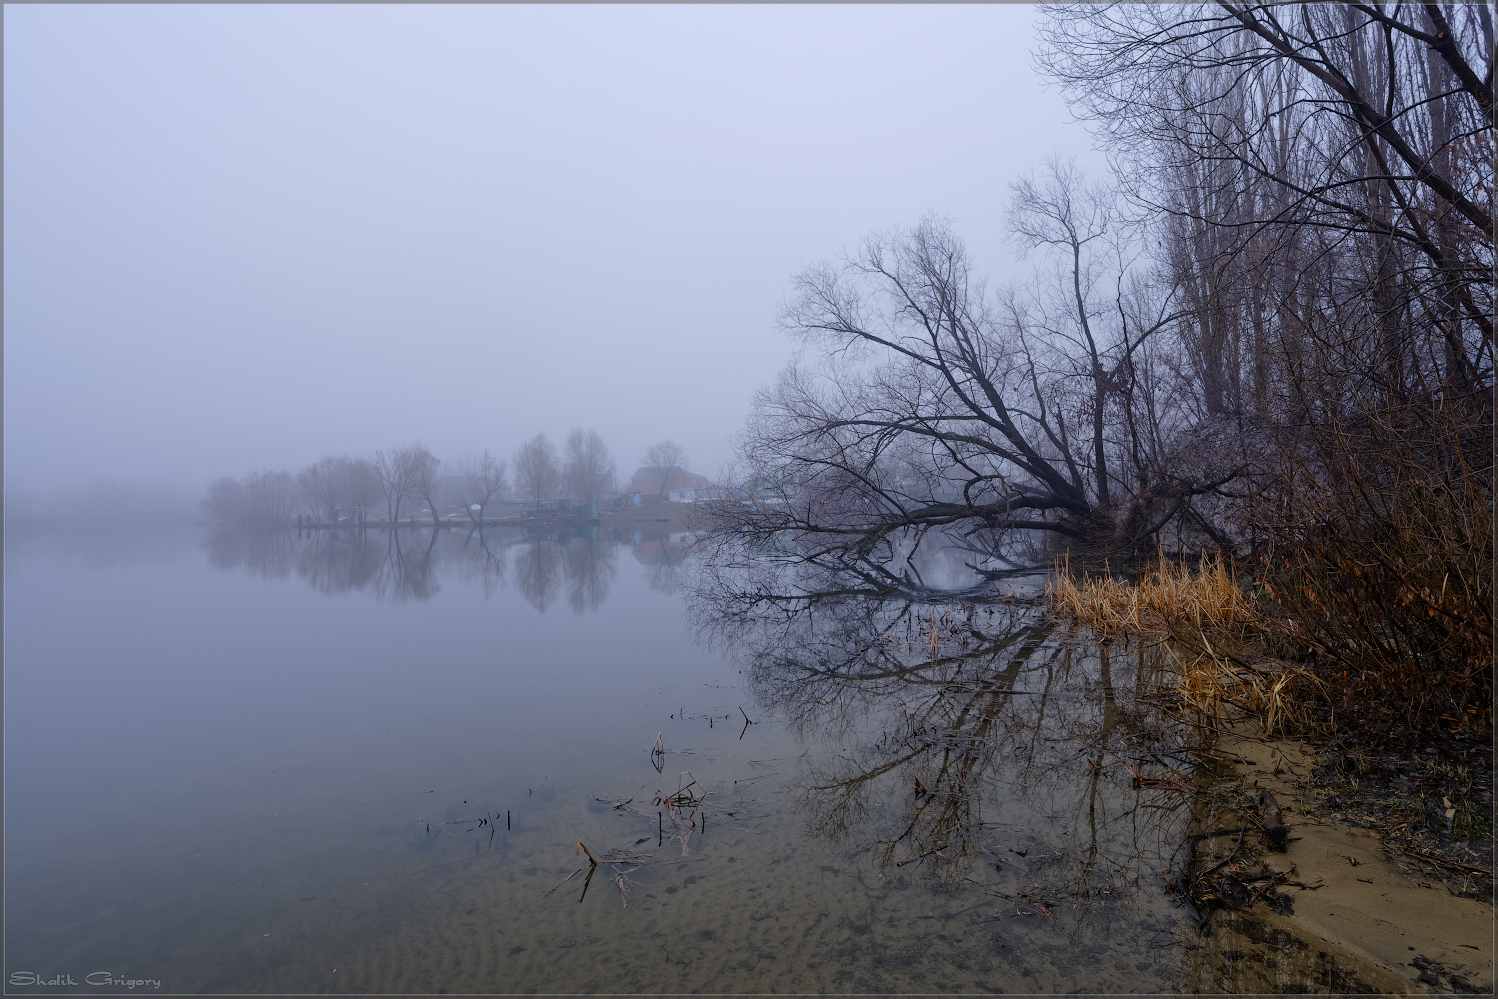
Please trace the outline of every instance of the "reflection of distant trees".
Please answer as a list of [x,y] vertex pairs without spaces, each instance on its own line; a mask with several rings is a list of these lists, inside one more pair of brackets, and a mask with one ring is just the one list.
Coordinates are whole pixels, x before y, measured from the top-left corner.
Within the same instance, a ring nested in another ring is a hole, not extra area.
[[652,590],[666,594],[673,594],[679,591],[682,583],[682,567],[690,547],[687,535],[658,535],[632,538],[632,553],[636,560],[646,567],[646,581]]
[[539,612],[544,613],[554,600],[561,581],[561,546],[557,541],[534,536],[529,541],[519,546],[515,557],[514,574],[517,587],[528,602]]
[[563,566],[569,589],[569,604],[575,613],[595,612],[607,598],[617,572],[614,556],[615,544],[595,537],[579,536],[567,540],[563,549]]
[[[481,586],[486,597],[514,582],[522,597],[543,614],[555,602],[565,582],[570,607],[578,614],[597,611],[607,599],[617,576],[617,551],[620,541],[649,545],[649,538],[599,538],[595,526],[575,533],[474,527],[462,532],[435,526],[398,529],[352,525],[341,528],[306,530],[219,528],[206,533],[202,544],[212,567],[279,579],[294,573],[315,590],[325,593],[365,591],[382,601],[428,600],[440,591],[444,573]],[[681,564],[682,547],[662,539],[658,569],[674,573]],[[652,576],[651,585],[658,588],[675,584]]]
[[298,553],[297,539],[289,531],[246,528],[217,528],[205,533],[202,544],[212,568],[224,571],[241,570],[258,577],[279,578],[290,575]]
[[436,527],[405,532],[398,530],[387,531],[384,557],[373,579],[373,589],[378,599],[402,603],[409,600],[426,601],[441,589],[436,574],[436,558],[434,552],[439,532]]
[[297,574],[317,591],[325,593],[342,593],[371,586],[385,558],[385,546],[379,534],[351,528],[308,532],[308,542],[298,555]]
[[507,585],[506,547],[503,534],[496,531],[486,532],[480,523],[469,529],[463,543],[462,573],[464,578],[480,585],[486,598]]

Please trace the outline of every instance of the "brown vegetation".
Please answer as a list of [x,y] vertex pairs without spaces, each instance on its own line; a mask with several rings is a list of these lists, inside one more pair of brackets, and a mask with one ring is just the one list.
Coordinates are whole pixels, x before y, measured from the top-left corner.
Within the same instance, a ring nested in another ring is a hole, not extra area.
[[[1264,572],[1242,584],[1227,561],[1202,557],[1195,568],[1162,556],[1135,580],[1110,575],[1073,575],[1060,563],[1044,594],[1053,615],[1088,626],[1103,639],[1149,635],[1164,639],[1180,666],[1176,689],[1186,704],[1213,722],[1223,722],[1231,711],[1257,719],[1267,734],[1326,732],[1350,722],[1363,727],[1394,724],[1416,737],[1486,730],[1492,719],[1485,696],[1492,666],[1480,613],[1471,615],[1464,630],[1456,596],[1448,597],[1442,614],[1439,593],[1418,594],[1403,582],[1409,599],[1385,607],[1374,564],[1349,560],[1350,542],[1336,549],[1325,539],[1315,550],[1321,558],[1310,566],[1279,564],[1279,587]],[[1393,655],[1393,639],[1424,650],[1412,661]],[[1299,600],[1284,599],[1285,578],[1299,581]],[[1407,627],[1405,619],[1419,614],[1426,620]]]
[[[871,237],[857,254],[801,273],[783,322],[808,348],[760,400],[742,440],[740,487],[752,502],[719,505],[716,535],[853,575],[881,592],[922,588],[915,551],[928,543],[964,546],[987,576],[1026,570],[1065,543],[1081,562],[1138,572],[1153,552],[1215,553],[1230,567],[1187,581],[1178,570],[1150,569],[1133,588],[1097,582],[1070,595],[1072,610],[1106,630],[1157,626],[1211,667],[1187,670],[1205,705],[1223,696],[1257,704],[1282,723],[1294,689],[1320,700],[1322,720],[1447,731],[1488,725],[1492,668],[1494,58],[1490,6],[1329,4],[1057,5],[1046,9],[1041,64],[1106,135],[1117,171],[1102,184],[1059,162],[1013,184],[1008,236],[1039,264],[1032,281],[990,294],[976,277],[962,242],[943,219]],[[1253,576],[1247,604],[1221,584],[1238,570]]]

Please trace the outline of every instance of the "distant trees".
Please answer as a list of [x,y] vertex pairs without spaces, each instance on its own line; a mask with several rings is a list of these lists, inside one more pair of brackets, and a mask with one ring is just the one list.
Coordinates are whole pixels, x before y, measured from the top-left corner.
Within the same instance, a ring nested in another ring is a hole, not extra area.
[[263,471],[245,476],[242,480],[222,478],[213,482],[202,505],[206,513],[215,520],[263,526],[281,525],[290,522],[295,515],[297,494],[292,476],[287,472]]
[[439,502],[436,496],[436,485],[441,472],[442,462],[428,451],[425,447],[418,444],[412,446],[410,477],[410,486],[412,495],[426,503],[434,524],[440,522]]
[[379,480],[370,462],[366,459],[343,456],[331,456],[322,459],[298,473],[295,481],[303,504],[314,519],[331,523],[344,518],[362,522],[366,519],[368,506],[380,496]]
[[601,496],[613,490],[616,473],[616,466],[607,446],[596,431],[575,427],[569,434],[565,444],[565,453],[562,474],[570,495],[581,504],[596,504]]
[[343,505],[343,463],[347,460],[329,456],[318,461],[297,473],[296,482],[305,505],[316,519],[332,522]]
[[660,474],[658,494],[662,496],[671,488],[686,484],[685,468],[686,456],[685,449],[679,444],[669,439],[650,446],[647,450],[643,459],[645,467],[659,469]]
[[556,449],[543,433],[538,433],[535,437],[523,444],[517,452],[513,462],[516,488],[538,508],[542,502],[556,495],[560,480]]
[[210,483],[206,496],[200,504],[205,513],[213,520],[224,523],[238,522],[243,505],[243,483],[234,477],[222,477]]
[[[459,464],[458,471],[463,483],[461,492],[463,504],[471,519],[479,524],[483,523],[486,508],[493,499],[502,494],[508,486],[506,461],[495,459],[487,448],[481,455],[470,455]],[[472,512],[474,507],[478,508],[476,513]]]
[[[426,448],[417,442],[403,447],[376,452],[373,469],[386,505],[389,523],[398,523],[402,502],[413,497],[420,497],[430,493],[439,462]],[[431,505],[434,521],[437,515],[435,505]]]
[[562,456],[543,433],[522,444],[512,463],[497,459],[488,449],[447,465],[420,442],[378,451],[371,457],[327,456],[294,473],[265,471],[238,478],[225,477],[212,481],[200,506],[209,518],[223,524],[267,526],[309,522],[315,524],[366,523],[370,508],[383,503],[385,524],[395,524],[419,518],[422,510],[411,513],[411,503],[424,504],[433,524],[441,524],[445,504],[461,503],[475,522],[483,522],[489,507],[508,493],[513,472],[514,487],[535,506],[565,493],[583,504],[594,504],[614,490],[617,470],[607,444],[598,432],[578,427],[569,432]]

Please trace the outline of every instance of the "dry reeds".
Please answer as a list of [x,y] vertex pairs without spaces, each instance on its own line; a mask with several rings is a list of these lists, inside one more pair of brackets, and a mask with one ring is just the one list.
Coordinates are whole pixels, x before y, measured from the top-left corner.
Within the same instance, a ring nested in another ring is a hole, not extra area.
[[[1312,712],[1314,700],[1324,699],[1328,693],[1327,684],[1304,667],[1264,660],[1253,662],[1228,654],[1204,641],[1190,662],[1183,660],[1169,643],[1165,646],[1180,666],[1175,688],[1182,701],[1204,719],[1215,724],[1231,720],[1231,714],[1256,718],[1267,737],[1282,736],[1325,728]],[[1176,643],[1187,651],[1191,642]]]
[[1162,557],[1135,582],[1129,583],[1107,574],[1077,579],[1069,573],[1069,563],[1058,564],[1056,574],[1045,585],[1045,600],[1053,614],[1089,625],[1097,633],[1110,636],[1132,633],[1171,632],[1185,625],[1193,632],[1238,632],[1257,622],[1259,616],[1250,598],[1237,583],[1229,567],[1219,558],[1209,560],[1204,554],[1195,573],[1184,563],[1173,563]]
[[1063,564],[1046,586],[1045,599],[1053,615],[1087,625],[1100,637],[1152,634],[1172,639],[1163,645],[1179,665],[1175,690],[1185,704],[1210,723],[1223,723],[1232,714],[1256,718],[1268,736],[1320,727],[1311,713],[1311,700],[1326,696],[1327,686],[1307,669],[1257,655],[1237,655],[1231,648],[1257,644],[1273,626],[1255,600],[1237,583],[1229,563],[1203,555],[1194,571],[1184,562],[1173,563],[1162,556],[1133,583],[1111,575],[1072,577]]

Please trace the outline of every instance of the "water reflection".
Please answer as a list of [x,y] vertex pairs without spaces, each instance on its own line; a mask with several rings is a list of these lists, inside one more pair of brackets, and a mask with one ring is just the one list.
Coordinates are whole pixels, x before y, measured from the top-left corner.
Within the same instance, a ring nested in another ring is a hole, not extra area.
[[718,648],[735,651],[761,711],[779,716],[804,743],[836,746],[809,762],[791,788],[808,833],[866,855],[889,882],[912,877],[941,892],[968,895],[970,905],[992,905],[998,918],[1054,919],[1075,941],[1109,949],[1103,930],[1120,917],[1166,941],[1175,939],[1182,919],[1165,891],[1165,876],[1183,852],[1192,815],[1193,797],[1180,788],[1135,786],[1135,770],[1190,780],[1196,771],[1197,731],[1147,699],[1165,677],[1160,653],[1100,646],[1058,631],[1031,601],[927,602],[873,596],[855,579],[834,592],[791,593],[766,577],[700,586],[690,594],[690,610],[702,636]]
[[537,612],[545,613],[565,591],[567,604],[575,614],[592,613],[604,605],[615,582],[619,549],[625,545],[648,567],[649,583],[657,591],[672,592],[686,546],[684,540],[635,531],[600,533],[597,527],[584,527],[574,531],[459,528],[444,526],[393,530],[355,528],[308,531],[215,528],[204,536],[203,545],[210,565],[222,571],[236,571],[271,579],[298,577],[315,591],[332,594],[362,591],[383,602],[426,601],[437,595],[448,578],[479,588],[487,599],[512,585]]
[[675,594],[681,590],[684,580],[684,568],[687,556],[693,550],[687,535],[646,535],[636,530],[629,539],[634,558],[647,568],[646,580],[651,590],[665,594]]
[[547,540],[537,537],[531,540],[519,543],[515,556],[515,577],[518,588],[527,601],[540,613],[545,613],[552,602],[560,585],[561,545],[554,540]]

